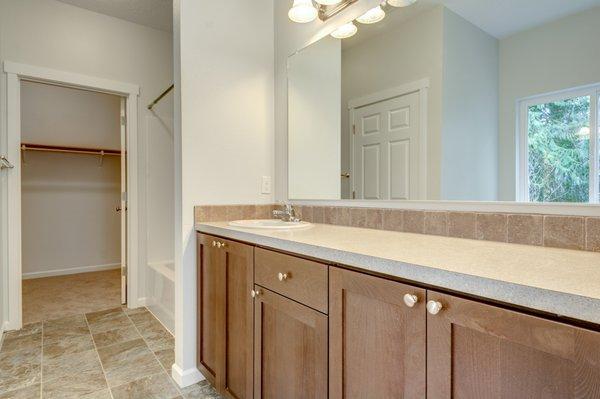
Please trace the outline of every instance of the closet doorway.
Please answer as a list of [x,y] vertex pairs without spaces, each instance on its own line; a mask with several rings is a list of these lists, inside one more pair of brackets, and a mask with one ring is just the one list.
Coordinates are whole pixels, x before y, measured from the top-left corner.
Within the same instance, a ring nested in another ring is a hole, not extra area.
[[137,198],[137,154],[135,137],[138,90],[136,86],[16,64],[5,64],[8,80],[7,90],[8,160],[14,160],[8,174],[8,215],[7,220],[9,267],[8,302],[9,306],[9,329],[17,329],[27,323],[118,307],[123,303],[135,308],[136,279],[131,277],[137,269],[137,231],[129,226],[136,226],[137,210],[132,199]]

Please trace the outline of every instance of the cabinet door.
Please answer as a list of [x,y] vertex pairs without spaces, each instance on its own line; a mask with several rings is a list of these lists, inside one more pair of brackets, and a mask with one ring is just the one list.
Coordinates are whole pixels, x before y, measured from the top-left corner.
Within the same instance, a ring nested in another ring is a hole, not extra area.
[[[329,325],[330,329],[329,348],[330,373],[329,392],[331,398],[424,398],[426,390],[426,327],[425,290],[376,277],[332,267],[330,271],[330,302]],[[406,306],[403,299],[405,294],[415,295],[418,300],[413,307]]]
[[319,312],[263,288],[256,286],[260,293],[255,300],[255,399],[314,399],[327,398],[327,316]]
[[220,249],[223,260],[221,271],[223,275],[221,288],[223,304],[223,310],[222,319],[224,324],[222,327],[224,332],[221,336],[224,347],[224,365],[220,387],[221,393],[228,397],[238,399],[251,399],[253,395],[253,303],[251,295],[253,284],[253,247],[245,244],[220,239],[221,244],[226,244]]
[[433,399],[454,398],[469,399],[482,398],[531,399],[600,398],[600,333],[590,331],[528,315],[447,295],[429,291],[427,299],[441,303],[443,307],[437,315],[428,314],[428,397]]
[[219,295],[219,289],[222,285],[221,269],[222,259],[220,251],[211,244],[216,238],[197,233],[197,307],[198,311],[197,322],[197,361],[200,371],[214,386],[218,385],[217,376],[222,368],[223,341],[220,334],[222,321],[222,313]]

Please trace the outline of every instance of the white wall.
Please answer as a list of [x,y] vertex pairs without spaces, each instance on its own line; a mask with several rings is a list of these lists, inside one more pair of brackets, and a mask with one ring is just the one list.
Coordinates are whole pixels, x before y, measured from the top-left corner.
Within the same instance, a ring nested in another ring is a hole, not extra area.
[[514,201],[516,197],[516,139],[516,108],[518,99],[534,95],[600,82],[600,51],[598,51],[598,39],[600,35],[600,7],[593,9],[558,20],[533,29],[518,33],[500,41],[500,77],[499,82],[500,94],[499,149],[499,200]]
[[340,199],[340,139],[341,121],[339,109],[341,98],[341,40],[328,37],[290,57],[288,63],[288,90],[289,94],[288,105],[289,129],[288,137],[289,177],[289,198],[294,199]]
[[441,188],[440,198],[444,200],[483,201],[497,201],[498,171],[497,155],[498,141],[498,41],[494,38],[450,10],[444,8],[443,57],[442,121]]
[[[44,153],[29,151],[24,154],[26,163],[22,164],[22,269],[24,278],[31,278],[120,267],[120,216],[114,209],[120,204],[120,157],[105,156],[101,168],[98,156],[74,154]],[[116,96],[23,81],[21,85],[21,109],[22,143],[115,149],[120,149],[120,98]]]
[[[139,150],[140,154],[139,163],[140,176],[145,176],[146,131],[145,120],[149,113],[145,106],[172,83],[173,70],[172,65],[172,34],[92,12],[53,0],[0,0],[0,59],[140,85],[140,95],[138,116]],[[142,238],[139,249],[141,266],[146,264],[145,230],[147,221],[145,207],[146,200],[142,194],[137,205],[141,213],[138,228]],[[0,82],[0,112],[4,112],[6,82],[4,76]],[[144,296],[144,274],[142,269],[139,277],[140,297]],[[143,194],[146,190],[146,183],[143,178],[139,183],[139,191]],[[5,145],[5,125],[2,126],[0,145]]]
[[[176,290],[176,363],[173,377],[184,386],[201,378],[196,366],[196,263],[193,206],[202,204],[270,203],[274,197],[270,194],[261,194],[261,176],[273,176],[273,0],[245,0],[206,2],[191,0],[174,1],[175,44],[175,48],[176,78],[176,116],[175,125],[176,183],[176,227],[175,268]],[[177,120],[178,109],[181,109],[181,120]]]
[[[442,87],[443,7],[436,7],[404,22],[380,35],[343,50],[342,57],[342,170],[349,171],[351,160],[351,134],[349,123],[348,101],[391,88],[428,78],[430,83],[428,94],[427,142],[428,172],[427,199],[439,199],[440,191],[441,129],[442,123]],[[348,186],[347,192],[343,193],[343,198],[351,198]]]

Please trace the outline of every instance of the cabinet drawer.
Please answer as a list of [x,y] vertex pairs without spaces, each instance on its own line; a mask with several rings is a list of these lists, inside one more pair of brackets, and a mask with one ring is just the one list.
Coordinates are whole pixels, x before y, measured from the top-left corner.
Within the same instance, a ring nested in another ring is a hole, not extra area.
[[327,265],[264,249],[256,248],[255,253],[255,283],[311,307],[324,313],[328,313],[328,269]]

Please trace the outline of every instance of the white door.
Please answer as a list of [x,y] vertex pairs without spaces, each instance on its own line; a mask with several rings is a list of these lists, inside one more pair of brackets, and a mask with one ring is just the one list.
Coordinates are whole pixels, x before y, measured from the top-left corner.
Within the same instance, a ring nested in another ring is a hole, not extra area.
[[420,106],[419,92],[415,92],[361,107],[353,110],[353,174],[354,197],[358,199],[376,199],[397,200],[417,199],[419,195],[419,159],[420,145],[419,140],[420,124]]
[[120,164],[121,172],[121,199],[120,208],[121,230],[121,300],[122,304],[127,304],[127,154],[126,150],[127,146],[126,139],[126,102],[125,98],[121,98],[121,109],[120,114],[121,128],[120,132],[121,136],[121,160]]

